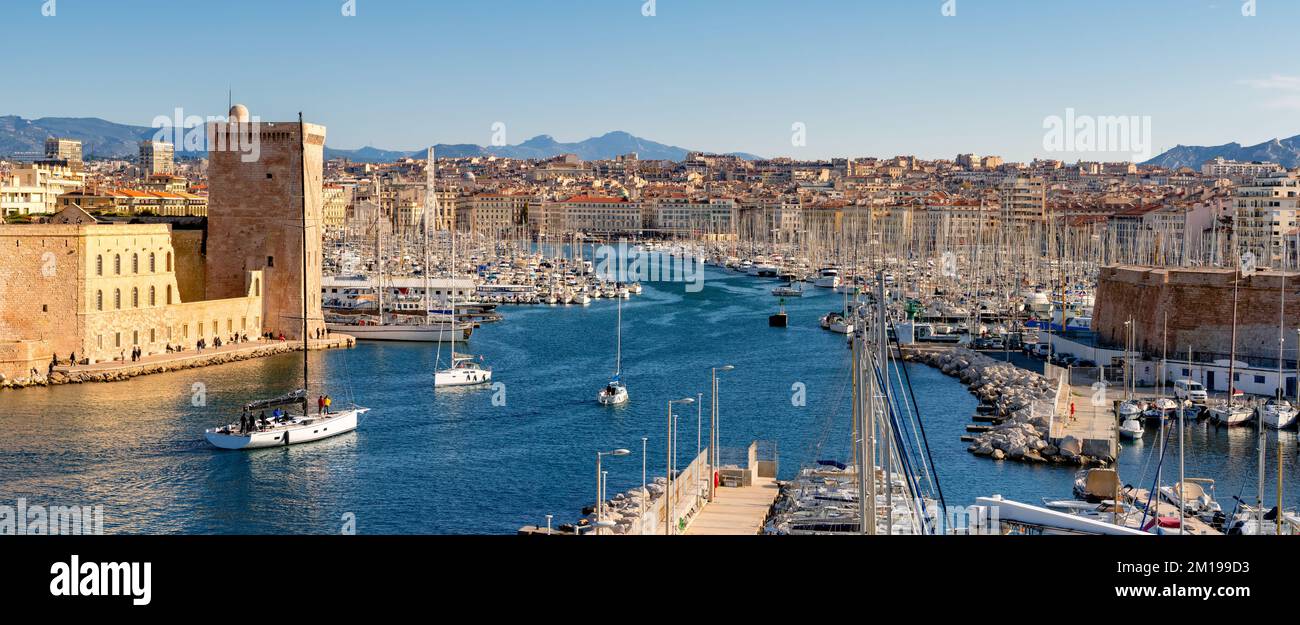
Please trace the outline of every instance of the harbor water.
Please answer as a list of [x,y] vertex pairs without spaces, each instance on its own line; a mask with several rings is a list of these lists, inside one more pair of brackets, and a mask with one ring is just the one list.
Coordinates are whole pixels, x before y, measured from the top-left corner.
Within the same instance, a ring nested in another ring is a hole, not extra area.
[[[105,531],[112,533],[436,533],[510,533],[521,525],[573,521],[595,498],[595,453],[622,447],[633,454],[604,459],[610,495],[640,485],[644,436],[649,476],[665,473],[668,399],[705,395],[703,438],[707,441],[709,367],[732,364],[736,370],[720,373],[721,445],[738,449],[753,440],[777,441],[782,479],[817,459],[847,459],[849,432],[848,350],[843,336],[821,330],[819,316],[843,307],[843,295],[807,286],[805,297],[786,299],[790,328],[768,328],[767,317],[779,308],[769,290],[781,283],[709,267],[701,292],[689,292],[683,283],[647,283],[644,294],[623,302],[623,375],[632,399],[625,407],[603,408],[594,399],[614,369],[616,303],[602,298],[585,307],[505,306],[505,321],[480,327],[466,348],[494,369],[494,387],[433,391],[435,359],[448,353],[431,344],[360,344],[354,349],[310,353],[312,393],[329,392],[337,407],[352,401],[371,409],[358,431],[317,443],[247,452],[218,451],[203,442],[202,429],[237,420],[241,404],[298,387],[302,357],[292,354],[105,384],[71,385],[0,393],[0,504],[25,498],[28,505],[103,505]],[[948,505],[970,505],[976,497],[996,493],[1026,502],[1070,496],[1072,469],[995,461],[970,455],[960,438],[977,402],[958,382],[922,364],[908,367]],[[1233,494],[1254,500],[1257,455],[1255,429],[1220,430],[1200,422],[1187,428],[1187,476],[1215,478],[1218,499],[1229,510]],[[1124,445],[1119,464],[1123,481],[1148,488],[1155,473],[1153,432],[1142,443]],[[680,467],[694,457],[697,441],[697,405],[676,405]],[[1295,476],[1295,432],[1269,433],[1270,444],[1281,436],[1287,480]],[[1176,444],[1170,446],[1164,472],[1166,484],[1177,477]],[[1270,446],[1267,500],[1275,496],[1275,451]]]

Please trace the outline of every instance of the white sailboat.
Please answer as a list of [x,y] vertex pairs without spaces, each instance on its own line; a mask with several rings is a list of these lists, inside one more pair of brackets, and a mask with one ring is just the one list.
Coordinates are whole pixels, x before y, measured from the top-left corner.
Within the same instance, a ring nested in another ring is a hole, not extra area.
[[[339,435],[357,429],[360,415],[367,413],[369,409],[352,404],[338,411],[329,410],[318,404],[317,414],[313,416],[309,409],[308,343],[310,334],[309,328],[307,278],[307,214],[305,194],[302,199],[302,280],[303,388],[279,397],[251,402],[244,406],[240,422],[204,430],[205,439],[215,447],[232,450],[262,448],[304,443]],[[300,406],[301,413],[278,410],[282,406]],[[264,413],[267,408],[275,409],[269,420]],[[300,133],[304,132],[300,115]]]
[[[264,448],[311,442],[349,432],[357,428],[360,416],[367,413],[370,409],[352,405],[338,411],[321,411],[313,416],[309,410],[306,390],[300,389],[282,397],[252,402],[244,406],[243,414],[244,422],[205,430],[205,439],[216,447],[230,450]],[[299,405],[302,413],[285,412],[282,417],[266,417],[265,409]],[[254,414],[253,410],[260,410],[260,414]]]
[[1286,429],[1296,422],[1297,416],[1297,409],[1284,399],[1270,399],[1258,405],[1256,409],[1257,415],[1260,421],[1264,426],[1274,429]]
[[[434,387],[476,386],[488,383],[492,378],[492,370],[482,365],[482,355],[476,356],[457,353],[453,350],[450,356],[450,366],[442,369],[437,369],[443,342],[440,335],[439,345],[435,362]],[[436,175],[435,171],[436,163],[433,148],[429,148],[427,155],[428,162],[426,177],[426,205],[433,208],[432,212],[426,209],[424,225],[427,240],[427,235],[429,216],[437,214],[437,201],[435,183]],[[457,272],[456,253],[456,229],[454,223],[449,227],[450,245],[450,262],[451,276],[454,281]],[[451,289],[449,298],[450,316],[451,320],[456,320],[456,308],[455,289]],[[426,262],[426,281],[428,273],[428,263]],[[430,289],[425,288],[426,297]]]
[[616,351],[616,368],[613,376],[608,384],[599,391],[597,399],[600,404],[612,406],[626,403],[629,398],[627,389],[620,379],[621,373],[621,314],[622,300],[620,297],[618,304]]

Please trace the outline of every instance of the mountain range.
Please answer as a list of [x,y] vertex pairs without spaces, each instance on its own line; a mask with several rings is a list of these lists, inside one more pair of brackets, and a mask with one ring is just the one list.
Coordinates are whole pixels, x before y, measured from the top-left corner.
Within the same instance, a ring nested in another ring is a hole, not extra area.
[[[86,157],[134,157],[138,152],[138,142],[154,137],[157,128],[119,124],[98,118],[49,117],[31,120],[12,115],[0,117],[0,155],[18,156],[43,153],[45,138],[53,136],[81,139]],[[638,137],[626,132],[616,131],[576,142],[560,142],[548,135],[540,135],[514,145],[486,146],[471,144],[439,144],[434,147],[440,157],[493,156],[522,159],[543,159],[565,154],[574,154],[585,160],[602,160],[634,152],[642,159],[683,161],[690,150]],[[1240,161],[1274,161],[1288,168],[1300,167],[1300,135],[1285,139],[1276,139],[1247,147],[1235,142],[1217,146],[1177,146],[1143,163],[1175,169],[1182,167],[1197,169],[1204,163],[1217,157]],[[386,162],[405,157],[423,158],[424,150],[405,151],[367,147],[356,149],[339,149],[326,146],[325,158],[343,157],[358,162]],[[756,160],[763,157],[745,153],[730,153],[746,160]],[[199,156],[203,154],[178,151],[180,156]]]
[[1253,161],[1267,161],[1276,162],[1289,169],[1300,166],[1300,135],[1285,139],[1276,139],[1255,145],[1245,146],[1235,142],[1217,146],[1189,146],[1179,145],[1147,161],[1143,164],[1157,165],[1172,169],[1187,167],[1199,170],[1202,164],[1217,157],[1232,160],[1248,162]]
[[[156,128],[120,124],[97,118],[69,118],[49,117],[31,120],[11,115],[0,117],[0,155],[18,156],[43,153],[45,139],[52,136],[81,139],[85,157],[134,157],[138,152],[138,142],[153,138]],[[635,152],[640,159],[683,161],[690,150],[645,139],[619,130],[572,143],[559,142],[549,135],[539,135],[516,145],[482,146],[471,144],[439,144],[434,146],[439,157],[493,156],[522,159],[543,159],[571,153],[585,160],[601,160]],[[424,158],[425,150],[407,151],[383,149],[369,146],[357,149],[338,149],[325,146],[326,159],[341,157],[360,162],[386,162],[405,157]],[[762,157],[744,153],[732,153],[741,158],[754,161]],[[189,153],[178,149],[177,155],[201,157],[202,153]]]

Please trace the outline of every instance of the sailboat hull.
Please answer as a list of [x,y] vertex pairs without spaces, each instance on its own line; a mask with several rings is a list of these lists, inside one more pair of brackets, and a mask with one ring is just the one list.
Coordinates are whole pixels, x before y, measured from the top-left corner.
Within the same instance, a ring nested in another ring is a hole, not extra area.
[[218,448],[231,450],[263,448],[298,444],[316,441],[353,431],[357,428],[359,416],[369,411],[369,408],[353,408],[333,413],[321,418],[302,418],[300,422],[285,427],[275,427],[262,431],[240,434],[235,427],[210,429],[205,432],[205,437],[208,442]]
[[629,398],[628,394],[625,388],[620,388],[613,393],[609,393],[602,389],[597,398],[600,404],[610,406],[623,404],[627,402]]
[[468,327],[454,331],[449,328],[434,325],[430,326],[410,325],[365,325],[327,324],[327,328],[332,332],[348,334],[361,341],[394,341],[417,342],[468,342],[474,328]]
[[472,369],[451,369],[436,371],[434,383],[435,387],[477,386],[491,382],[492,371],[483,369],[474,368]]

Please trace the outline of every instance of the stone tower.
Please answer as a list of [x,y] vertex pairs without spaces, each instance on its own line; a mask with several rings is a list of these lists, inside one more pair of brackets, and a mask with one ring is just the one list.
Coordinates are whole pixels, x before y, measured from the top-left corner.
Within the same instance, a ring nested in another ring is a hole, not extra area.
[[[251,289],[263,295],[263,328],[273,336],[283,335],[290,340],[302,340],[303,283],[305,279],[309,337],[323,326],[320,289],[322,266],[321,238],[323,196],[322,191],[323,146],[327,129],[319,125],[294,122],[262,122],[250,119],[248,109],[241,105],[232,106],[228,120],[208,126],[209,186],[206,300],[246,296]],[[261,270],[266,284],[252,284],[249,272]],[[306,233],[304,244],[304,193]]]

